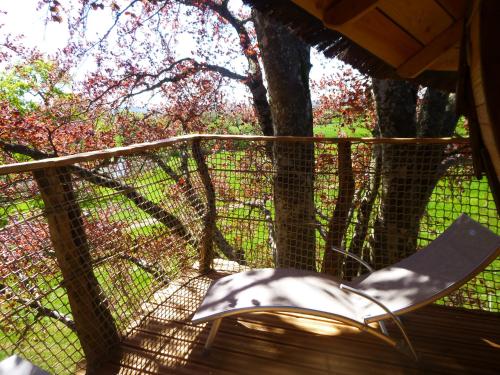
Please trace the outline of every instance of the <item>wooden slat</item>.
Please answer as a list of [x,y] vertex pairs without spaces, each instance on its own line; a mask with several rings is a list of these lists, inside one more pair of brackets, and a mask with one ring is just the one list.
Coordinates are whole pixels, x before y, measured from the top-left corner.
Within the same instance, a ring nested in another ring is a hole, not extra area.
[[[366,49],[393,67],[398,67],[420,50],[422,46],[431,42],[454,21],[458,21],[464,18],[468,4],[467,0],[407,0],[403,1],[395,0],[343,0],[339,1],[325,0],[310,1],[306,0],[291,0],[296,4],[318,19],[323,20],[326,26],[339,31],[360,46]],[[437,64],[436,70],[446,70],[455,69],[455,62],[450,60],[454,54],[450,53],[447,57]],[[432,64],[439,56],[435,56],[432,60],[427,62],[426,65]],[[446,52],[451,46],[442,49],[441,53]]]
[[332,0],[318,0],[314,1],[306,0],[292,0],[293,4],[294,3],[306,11],[320,20],[323,18],[323,14],[325,9],[334,1]]
[[323,14],[323,21],[327,27],[337,28],[344,25],[349,22],[353,22],[362,17],[373,9],[374,9],[377,4],[378,0],[358,0],[354,1],[348,0],[341,0],[336,2],[325,10]]
[[413,78],[417,76],[425,70],[441,56],[451,48],[459,41],[462,34],[463,24],[460,20],[456,22],[418,52],[398,67],[397,72],[401,77],[409,78]]
[[337,29],[344,34],[357,44],[371,52],[392,66],[397,67],[420,50],[423,46],[418,41],[409,35],[383,14],[376,9],[370,12],[361,18]]
[[[210,277],[196,277],[176,283],[177,288],[170,287],[165,293],[160,293],[150,306],[155,306],[154,310],[144,318],[141,325],[132,329],[129,336],[123,341],[121,355],[114,358],[101,369],[102,374],[256,374],[353,374],[358,373],[389,374],[496,373],[499,350],[489,343],[500,343],[500,315],[480,313],[437,306],[428,306],[403,317],[407,330],[421,358],[420,362],[416,363],[370,335],[329,319],[290,313],[255,313],[224,319],[209,355],[204,354],[203,345],[208,335],[210,324],[195,325],[189,320],[215,275]],[[398,335],[395,325],[388,324],[389,332]]]
[[[226,357],[232,355],[245,356],[251,354],[258,360],[274,362],[277,369],[280,373],[284,370],[290,373],[314,373],[323,374],[325,370],[325,358],[339,371],[343,373],[357,373],[366,368],[369,364],[363,353],[367,351],[379,353],[379,360],[384,364],[374,370],[374,374],[397,373],[402,371],[401,367],[405,367],[406,360],[402,358],[376,341],[366,337],[365,333],[356,332],[356,336],[362,336],[365,340],[351,341],[344,338],[332,345],[328,336],[319,337],[304,331],[285,331],[288,336],[287,340],[282,339],[283,333],[256,330],[237,323],[232,319],[225,319],[213,347],[215,351],[225,352]],[[183,341],[178,340],[171,334],[175,329],[168,332],[160,331],[158,326],[147,331],[143,331],[136,336],[136,342],[159,342],[158,346],[164,348],[168,345],[178,346],[183,345]],[[197,337],[199,346],[206,340],[208,333],[206,328],[203,333]],[[226,361],[217,360],[217,367],[224,369],[228,369]],[[261,327],[268,327],[268,321],[273,315],[265,316],[265,324],[261,323]],[[277,350],[286,356],[275,356]],[[127,341],[126,345],[137,345],[130,341]],[[253,367],[249,368],[248,372],[254,371]],[[248,362],[254,362],[253,358]],[[193,360],[197,357],[192,355]]]
[[496,168],[497,178],[500,178],[500,145],[498,141],[500,131],[495,128],[495,124],[492,122],[489,108],[486,102],[476,106],[476,110],[481,130],[481,135],[482,137],[495,168]]
[[467,1],[469,0],[434,0],[449,12],[450,16],[451,15],[457,20],[465,17],[465,13],[467,8]]
[[474,100],[474,105],[481,105],[486,102],[486,98],[484,90],[483,81],[480,64],[476,64],[471,67],[471,81],[473,90]]
[[376,6],[380,9],[405,30],[424,44],[427,44],[449,27],[454,21],[446,11],[433,0],[408,0],[404,1],[404,6],[401,0],[380,0]]
[[[156,363],[164,367],[171,367],[177,368],[181,366],[187,366],[191,364],[199,365],[204,364],[217,372],[223,371],[229,373],[250,374],[254,374],[255,368],[265,369],[265,374],[295,374],[306,373],[320,375],[324,373],[306,365],[296,365],[292,363],[280,362],[278,358],[274,358],[276,366],[269,366],[270,360],[266,356],[270,348],[266,347],[264,350],[258,345],[263,343],[255,340],[251,343],[236,339],[221,332],[221,338],[212,348],[208,360],[203,357],[203,346],[201,341],[197,343],[193,342],[193,349],[189,354],[189,363],[185,362],[187,358],[181,357],[174,357],[169,354],[167,350],[173,347],[181,347],[187,344],[175,337],[160,336],[150,332],[142,332],[137,338],[136,342],[128,342],[124,349],[133,348],[137,351],[138,346],[148,354],[154,357]],[[148,343],[145,351],[142,342]],[[152,346],[152,343],[157,343],[157,346]],[[175,363],[173,367],[171,363]]]

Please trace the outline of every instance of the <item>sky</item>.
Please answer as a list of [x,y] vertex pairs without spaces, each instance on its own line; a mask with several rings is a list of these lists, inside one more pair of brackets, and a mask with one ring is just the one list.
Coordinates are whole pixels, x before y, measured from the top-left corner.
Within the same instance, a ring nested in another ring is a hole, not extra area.
[[0,23],[4,25],[4,31],[19,35],[24,33],[26,45],[31,46],[36,46],[42,51],[48,53],[53,53],[59,48],[64,46],[67,41],[68,33],[64,25],[54,22],[45,23],[44,14],[40,11],[36,11],[38,0],[0,0],[0,10],[7,13],[4,15],[0,15]]
[[[28,46],[35,46],[41,51],[50,55],[66,45],[69,36],[66,25],[55,22],[45,22],[49,18],[41,11],[36,11],[38,0],[0,0],[0,10],[7,14],[0,14],[0,24],[4,24],[1,30],[16,35],[24,35],[24,44]],[[313,51],[311,57],[312,68],[310,75],[311,79],[320,79],[326,69],[340,69],[341,63],[336,60],[324,59],[320,53]],[[93,38],[106,31],[111,21],[109,15],[102,11],[98,11],[89,19],[88,32],[88,37]],[[188,57],[192,56],[191,52],[196,46],[195,40],[187,33],[182,33],[175,49],[178,58]],[[227,93],[235,99],[249,96],[244,85],[235,84],[228,88]],[[77,80],[94,67],[94,61],[83,60],[73,77]],[[234,9],[243,6],[240,0],[230,0],[230,8]],[[240,63],[240,72],[244,74],[244,63]]]

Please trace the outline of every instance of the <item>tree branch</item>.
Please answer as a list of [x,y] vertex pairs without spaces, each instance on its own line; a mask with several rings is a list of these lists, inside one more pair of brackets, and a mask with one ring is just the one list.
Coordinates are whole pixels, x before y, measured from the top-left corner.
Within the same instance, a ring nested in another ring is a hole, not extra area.
[[269,235],[268,242],[273,255],[273,259],[276,263],[277,249],[276,234],[273,220],[271,211],[265,207],[267,201],[265,200],[254,199],[250,201],[243,201],[233,198],[235,199],[218,199],[219,201],[227,203],[237,203],[241,205],[247,206],[251,208],[255,208],[259,209],[264,216],[268,227]]
[[[224,67],[216,65],[205,63],[197,63],[197,62],[193,60],[193,62],[197,68],[198,67],[201,71],[210,71],[218,73],[222,76],[228,78],[236,80],[245,81],[249,78],[248,77],[234,72]],[[244,83],[248,85],[246,82]]]
[[[187,163],[180,163],[184,168],[184,173],[187,177],[181,186],[184,194],[192,208],[196,210],[199,215],[201,216],[206,208],[204,203],[196,193],[196,192],[189,177],[189,172],[187,168]],[[214,242],[221,252],[230,260],[236,261],[241,264],[245,264],[244,254],[240,251],[236,252],[234,248],[231,246],[222,233],[216,226],[214,236]],[[180,184],[181,176],[176,172],[156,154],[152,153],[144,154],[155,162],[165,173],[177,183]]]
[[228,7],[228,3],[224,1],[220,4],[212,0],[203,2],[196,0],[178,0],[181,4],[201,9],[205,8],[209,9],[228,22],[233,27],[239,38],[239,42],[241,51],[247,60],[248,68],[248,77],[246,77],[245,83],[250,90],[253,98],[254,104],[262,131],[264,135],[273,135],[273,127],[270,107],[267,98],[267,91],[263,82],[263,78],[258,56],[252,45],[251,39],[245,25],[253,16],[247,19],[241,20],[235,17],[230,11]]
[[4,284],[0,284],[0,294],[4,294],[5,298],[13,300],[18,303],[26,307],[34,310],[40,315],[54,319],[62,323],[66,326],[73,331],[76,331],[76,327],[74,321],[69,318],[56,310],[51,309],[42,305],[38,299],[31,300],[18,296],[15,291],[11,288]]
[[115,19],[113,23],[106,31],[102,37],[83,52],[83,55],[87,53],[91,50],[97,46],[102,44],[104,40],[108,38],[108,37],[112,31],[116,26],[121,17],[131,8],[137,3],[141,2],[141,0],[132,0],[128,5],[116,14]]
[[157,280],[165,284],[169,284],[172,280],[165,272],[154,265],[148,262],[143,259],[132,256],[128,254],[119,254],[119,258],[126,260],[134,264],[141,269],[146,272],[150,274]]
[[[134,202],[137,207],[155,219],[169,228],[171,232],[186,240],[190,244],[197,249],[198,244],[198,240],[185,228],[178,218],[158,205],[152,202],[138,192],[133,186],[122,183],[109,177],[75,165],[72,165],[67,168],[74,174],[87,181],[99,186],[111,189],[123,195]],[[31,157],[36,160],[44,159],[50,157],[50,155],[23,145],[15,144],[10,144],[0,141],[0,148],[9,153],[13,152],[25,155]]]
[[349,252],[358,256],[362,256],[362,252],[369,228],[369,223],[375,201],[378,195],[381,182],[382,162],[381,150],[379,146],[375,145],[372,151],[372,158],[371,163],[373,166],[373,174],[370,174],[364,184],[365,195],[362,197],[357,214],[357,220],[355,225],[354,234],[350,245]]

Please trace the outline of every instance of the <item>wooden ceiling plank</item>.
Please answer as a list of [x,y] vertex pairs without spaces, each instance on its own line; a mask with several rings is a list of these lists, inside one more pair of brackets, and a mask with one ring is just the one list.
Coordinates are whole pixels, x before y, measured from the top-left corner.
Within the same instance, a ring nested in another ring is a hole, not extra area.
[[350,0],[341,0],[336,2],[331,6],[326,9],[323,15],[323,21],[327,27],[336,28],[345,25],[349,22],[353,22],[360,18],[375,8],[379,0],[358,0],[354,1]]
[[460,50],[460,44],[458,43],[454,45],[454,46],[444,53],[435,61],[428,67],[428,70],[439,71],[458,71],[459,60]]
[[319,0],[315,1],[305,0],[290,0],[294,3],[312,15],[322,21],[324,10],[330,4],[331,0]]
[[406,0],[404,6],[402,6],[401,0],[380,0],[376,6],[402,28],[425,45],[432,41],[436,37],[453,24],[454,18],[433,0]]
[[458,20],[465,17],[465,15],[467,8],[467,0],[434,0],[442,7],[451,15],[456,19],[454,20]]
[[418,52],[423,47],[420,43],[409,35],[396,24],[376,9],[356,21],[348,23],[337,30],[345,35],[355,43],[369,51],[393,67],[398,67],[405,61]]
[[414,78],[416,77],[436,61],[459,41],[462,34],[463,24],[460,20],[456,22],[423,48],[398,67],[397,72],[402,78]]

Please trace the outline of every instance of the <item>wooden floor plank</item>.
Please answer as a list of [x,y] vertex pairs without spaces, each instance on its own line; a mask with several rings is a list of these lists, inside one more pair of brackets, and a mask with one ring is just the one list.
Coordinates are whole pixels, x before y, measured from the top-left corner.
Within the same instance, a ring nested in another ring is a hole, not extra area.
[[[265,360],[272,361],[276,364],[285,365],[290,364],[305,371],[309,369],[324,370],[324,358],[328,358],[339,366],[344,362],[352,368],[352,363],[356,364],[352,370],[360,368],[366,360],[362,355],[357,355],[347,348],[331,353],[331,357],[325,357],[324,354],[316,350],[314,346],[311,348],[304,344],[300,345],[282,340],[269,340],[263,332],[261,337],[246,337],[226,328],[222,327],[221,331],[214,344],[214,348],[223,351],[245,355],[249,353],[254,353],[253,355]],[[386,363],[387,367],[383,372],[392,371],[397,371],[395,367],[400,367],[405,364],[398,361],[392,364]],[[198,337],[201,345],[206,339],[206,331]],[[275,354],[280,352],[286,354],[285,361]],[[155,332],[143,332],[143,334],[150,335],[162,335],[161,333]],[[390,353],[392,358],[397,358],[394,353]],[[174,338],[167,336],[165,338],[169,340]],[[314,345],[321,344],[315,340]],[[357,350],[364,349],[358,345]],[[372,350],[377,348],[369,348]]]
[[[100,369],[99,373],[127,375],[146,374],[308,374],[316,375],[329,374],[476,374],[497,374],[500,355],[500,315],[455,309],[439,306],[429,306],[403,316],[404,323],[420,357],[418,364],[371,335],[340,323],[324,318],[291,313],[255,313],[224,319],[212,348],[208,354],[202,349],[210,328],[209,324],[193,325],[190,320],[210,284],[218,276],[213,274],[208,277],[196,277],[191,273],[173,283],[167,288],[156,293],[144,311],[149,311],[148,315],[137,318],[139,323],[130,328],[130,334],[123,340],[120,352]],[[394,325],[388,324],[389,331],[397,337],[399,333]]]

